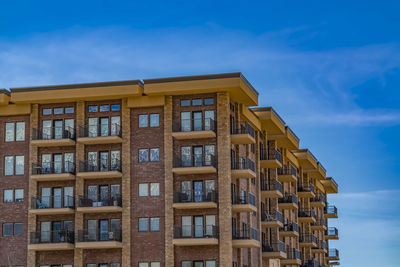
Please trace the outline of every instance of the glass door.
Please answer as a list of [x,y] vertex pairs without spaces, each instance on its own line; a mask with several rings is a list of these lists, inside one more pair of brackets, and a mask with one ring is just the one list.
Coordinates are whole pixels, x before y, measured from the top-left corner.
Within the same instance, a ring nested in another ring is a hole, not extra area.
[[205,111],[204,115],[205,119],[204,124],[205,124],[204,129],[207,130],[214,130],[214,111],[212,110],[207,110],[209,111]]
[[115,206],[119,204],[118,201],[120,201],[120,185],[118,184],[114,184],[112,185],[111,186],[111,200],[113,201],[113,205]]
[[88,121],[88,137],[97,137],[98,135],[98,118],[89,118]]
[[97,220],[88,220],[88,234],[87,241],[97,241]]
[[182,167],[187,167],[191,166],[191,147],[181,147],[181,159]]
[[194,192],[194,201],[197,202],[202,202],[203,200],[203,182],[201,181],[195,181],[193,182]]
[[120,168],[120,150],[114,150],[110,152],[111,158],[111,170],[119,170]]
[[109,154],[108,151],[102,151],[104,152],[100,152],[100,171],[107,171],[109,170],[108,165],[108,158]]
[[65,119],[64,122],[65,132],[68,133],[68,137],[73,139],[74,137],[75,130],[74,129],[74,119]]
[[51,154],[43,154],[41,155],[42,161],[42,166],[41,173],[44,174],[50,174],[52,169],[51,162]]
[[189,181],[182,181],[181,184],[182,199],[181,200],[185,202],[185,201],[190,202],[192,200],[191,195],[191,182]]
[[74,153],[64,153],[64,172],[74,172]]
[[54,169],[54,173],[62,173],[63,163],[62,158],[62,154],[55,154],[53,155]]
[[202,113],[201,111],[197,111],[192,113],[193,117],[193,130],[196,131],[201,131],[202,129]]
[[51,225],[50,222],[41,222],[40,225],[41,229],[40,242],[43,243],[50,243],[50,229]]
[[109,118],[107,117],[102,117],[104,118],[100,118],[100,132],[101,136],[109,136]]
[[62,206],[62,189],[60,188],[53,188],[53,208],[61,208]]
[[[119,240],[120,238],[121,231],[120,230],[120,219],[111,219],[111,229],[110,229],[112,233],[112,240]],[[111,237],[110,238],[111,240]]]
[[41,204],[43,205],[39,205],[38,209],[39,208],[50,208],[51,206],[51,188],[42,188],[41,191]]
[[88,171],[96,171],[98,170],[97,153],[98,152],[88,152]]
[[216,216],[214,215],[206,215],[206,235],[211,237],[214,236],[215,232],[214,227],[215,229],[216,223]]
[[204,235],[203,216],[195,216],[194,219],[194,223],[195,227],[194,232],[195,230],[195,237],[203,237]]
[[208,202],[209,201],[214,201],[215,195],[214,196],[215,188],[215,180],[206,180],[205,183],[205,196]]
[[208,166],[213,164],[213,159],[215,155],[215,146],[213,145],[206,145],[205,148],[205,165],[207,165]]
[[48,139],[52,139],[52,121],[50,120],[43,120],[42,123],[42,138],[46,140]]
[[112,136],[116,136],[120,135],[121,127],[120,120],[120,116],[113,116],[115,117],[111,117],[111,134]]
[[74,207],[73,191],[73,187],[64,187],[64,207]]
[[63,242],[66,240],[63,240],[61,233],[61,222],[59,221],[56,221],[52,222],[52,242],[55,243]]
[[181,112],[181,130],[182,132],[186,132],[191,131],[191,119],[190,117],[191,113],[189,112]]
[[98,206],[97,203],[98,199],[98,195],[97,186],[95,185],[90,185],[92,186],[88,186],[88,201],[89,206]]
[[190,216],[182,216],[181,221],[182,219],[182,237],[191,237],[192,235],[192,217]]
[[100,220],[100,241],[107,241],[109,239],[108,236],[108,220]]
[[108,199],[109,199],[108,194],[109,189],[107,185],[104,185],[100,186],[100,200],[102,204],[100,205],[105,206],[109,206]]
[[63,121],[61,120],[54,120],[54,139],[62,139],[63,137]]
[[202,166],[203,160],[203,147],[201,146],[195,146],[194,148],[193,146],[194,154],[194,165],[195,167]]

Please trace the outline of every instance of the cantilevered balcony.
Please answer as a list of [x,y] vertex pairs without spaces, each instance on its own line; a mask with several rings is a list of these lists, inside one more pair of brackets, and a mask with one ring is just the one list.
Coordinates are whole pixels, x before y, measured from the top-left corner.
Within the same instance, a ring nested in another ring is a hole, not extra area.
[[121,162],[120,160],[115,159],[113,160],[100,160],[99,162],[95,161],[80,161],[79,167],[79,171],[76,176],[86,179],[90,179],[111,178],[118,178],[122,177],[122,173]]
[[235,212],[256,212],[257,210],[256,200],[256,196],[253,194],[249,192],[243,192],[239,195],[232,195],[232,211]]
[[317,245],[317,239],[315,235],[313,234],[301,234],[299,238],[299,245],[302,247],[316,247]]
[[28,246],[28,250],[39,251],[49,251],[70,250],[74,250],[74,231],[66,230],[59,230],[55,231],[48,231],[30,232],[30,241]]
[[301,264],[301,267],[321,267],[318,265],[318,261],[315,259],[311,259],[313,260],[303,260]]
[[325,189],[327,193],[338,193],[338,185],[335,180],[331,177],[325,178],[327,179],[320,181],[322,182]]
[[280,151],[276,149],[262,149],[260,152],[260,164],[261,168],[281,168],[282,166],[282,157]]
[[279,229],[279,233],[280,237],[298,237],[299,235],[298,225],[296,222],[293,222],[286,224],[281,228]]
[[298,196],[301,198],[314,198],[315,196],[315,189],[313,184],[312,183],[308,183],[306,184],[302,184],[298,186]]
[[328,253],[327,254],[327,260],[331,260],[336,261],[340,260],[339,255],[339,251],[337,249],[333,248],[334,249],[329,249]]
[[301,265],[301,254],[299,250],[294,248],[292,249],[287,250],[287,258],[285,259],[281,259],[281,264],[286,265]]
[[261,197],[264,198],[279,198],[283,197],[282,188],[282,184],[278,181],[274,179],[267,182],[264,182],[262,178],[261,181],[261,186],[260,184],[261,190]]
[[260,247],[259,235],[259,231],[256,229],[252,227],[247,227],[249,228],[234,228],[232,232],[232,246],[235,248],[249,248]]
[[120,228],[112,231],[101,232],[84,230],[78,230],[78,241],[75,245],[76,248],[87,249],[99,249],[118,248],[122,248],[122,234]]
[[103,144],[122,143],[122,130],[119,124],[114,123],[110,125],[110,129],[107,124],[105,128],[103,125],[85,125],[79,127],[79,134],[77,142],[82,143],[86,145],[97,144]]
[[241,124],[239,128],[232,128],[231,131],[231,143],[234,144],[254,144],[255,142],[255,133],[254,129],[250,124],[246,122],[245,124]]
[[310,199],[310,203],[311,207],[324,207],[326,206],[325,199],[325,195],[323,194],[319,194],[314,197]]
[[272,228],[277,227],[275,228],[283,227],[283,217],[282,213],[277,210],[276,210],[274,215],[270,214],[266,212],[262,212],[261,215],[261,225],[264,227],[268,228]]
[[327,228],[326,224],[326,220],[324,218],[320,218],[315,220],[317,221],[313,223],[311,223],[311,230],[321,230],[325,231]]
[[330,227],[326,230],[325,235],[325,239],[338,240],[339,238],[338,233],[338,229],[335,227]]
[[325,207],[324,212],[325,218],[338,218],[338,215],[336,206],[332,205],[329,205]]
[[255,178],[256,176],[255,163],[252,159],[248,158],[240,158],[240,160],[238,161],[232,161],[231,164],[231,177],[234,179],[239,179],[243,178],[244,179],[248,179]]
[[298,214],[298,221],[301,223],[312,223],[316,222],[316,218],[315,211],[312,209],[299,209]]
[[285,244],[281,241],[279,239],[277,243],[263,243],[262,246],[262,255],[263,259],[271,259],[278,258],[280,259],[285,258],[287,257],[285,249]]
[[208,156],[204,158],[201,156],[202,157],[197,157],[193,156],[192,158],[188,159],[182,159],[178,157],[174,157],[173,164],[173,168],[172,170],[174,174],[182,175],[199,174],[207,174],[216,173],[217,171],[217,163],[215,157],[211,155]]
[[96,201],[92,199],[87,196],[79,196],[79,206],[77,209],[78,212],[85,213],[109,213],[122,212],[122,197],[120,196],[116,196],[108,198],[104,198],[98,201]]
[[327,246],[326,241],[320,240],[317,241],[317,246],[312,248],[312,252],[315,253],[326,253],[327,251]]
[[34,128],[32,131],[32,139],[31,144],[37,147],[71,146],[75,145],[75,129],[68,127],[45,127],[41,128]]
[[201,246],[218,245],[218,227],[213,225],[185,225],[181,226],[175,226],[174,231],[174,235],[173,244],[176,246]]
[[65,161],[66,162],[58,161],[52,162],[32,163],[32,175],[29,177],[33,180],[38,181],[54,181],[75,180],[75,166],[73,162]]
[[286,194],[282,197],[278,199],[278,207],[281,209],[298,209],[298,199],[295,193],[291,194]]
[[173,121],[173,131],[172,135],[175,139],[180,140],[200,139],[213,138],[217,137],[215,132],[216,126],[216,122],[212,119],[204,119],[201,118],[197,119],[184,119]]
[[74,197],[66,195],[64,197],[60,196],[43,196],[38,198],[34,197],[31,198],[31,208],[29,211],[30,214],[43,215],[53,215],[68,214],[72,214],[75,212],[74,207]]
[[278,168],[278,180],[283,183],[284,182],[297,182],[297,169],[293,166],[289,164],[289,166],[286,165],[281,168]]
[[174,192],[174,199],[173,208],[178,209],[204,209],[217,208],[217,202],[218,196],[216,191],[212,191],[210,192],[205,192],[201,193],[193,192]]

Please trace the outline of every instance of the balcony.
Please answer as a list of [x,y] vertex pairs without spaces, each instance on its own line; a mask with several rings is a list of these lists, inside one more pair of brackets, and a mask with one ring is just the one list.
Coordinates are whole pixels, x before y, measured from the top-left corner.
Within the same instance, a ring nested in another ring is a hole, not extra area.
[[297,170],[294,166],[290,165],[289,166],[285,166],[281,168],[278,168],[278,179],[281,183],[286,182],[297,182]]
[[316,222],[312,223],[311,224],[311,230],[320,230],[325,231],[327,228],[326,224],[326,220],[323,218],[319,218],[321,219],[316,219]]
[[118,178],[122,177],[122,171],[121,164],[120,160],[102,160],[98,163],[97,161],[80,161],[79,167],[79,171],[76,176],[86,179],[90,179],[111,178]]
[[87,145],[98,144],[103,144],[122,143],[122,135],[121,126],[118,124],[111,124],[111,129],[108,128],[108,126],[103,128],[102,125],[87,125],[79,127],[79,134],[77,142]]
[[283,217],[282,213],[277,210],[275,211],[275,215],[272,215],[266,212],[262,212],[261,215],[261,223],[262,227],[270,228],[274,228],[274,227],[278,228],[283,227]]
[[280,151],[276,149],[272,149],[264,150],[264,149],[260,151],[260,164],[261,168],[282,168],[282,157]]
[[279,229],[279,236],[282,237],[298,237],[299,235],[298,225],[296,222],[292,222],[292,223],[287,224],[283,226],[283,227]]
[[206,192],[194,192],[193,197],[191,193],[192,192],[174,192],[174,199],[173,208],[178,209],[204,209],[217,208],[217,202],[218,196],[216,191]]
[[182,226],[176,226],[174,229],[174,235],[173,244],[176,246],[203,246],[218,245],[218,227],[213,225],[204,226],[202,225],[186,225]]
[[277,113],[272,107],[266,107],[264,108],[252,108],[251,110],[257,115],[261,122],[263,127],[263,129],[268,129],[269,134],[274,135],[281,135],[285,133],[285,127],[286,123],[285,122]]
[[329,177],[330,178],[326,178],[326,180],[322,180],[322,182],[326,191],[326,193],[338,193],[338,185],[333,178]]
[[308,184],[299,185],[298,188],[298,196],[301,198],[314,198],[315,196],[315,189],[313,184],[312,183],[308,183]]
[[43,147],[66,146],[71,146],[75,145],[75,129],[68,127],[46,127],[42,128],[34,128],[32,132],[32,139],[31,144],[37,147]]
[[317,242],[317,246],[312,248],[312,252],[315,253],[326,253],[327,251],[327,246],[326,241],[320,241],[322,240],[318,241]]
[[236,179],[242,179],[240,178],[246,179],[256,178],[255,162],[249,158],[245,159],[246,158],[241,158],[241,161],[231,162],[231,178]]
[[269,138],[273,139],[271,140],[276,140],[279,147],[283,147],[288,149],[289,150],[295,150],[299,149],[299,139],[293,131],[287,126],[285,126],[285,131],[283,134],[277,135],[269,135]]
[[316,218],[315,211],[312,209],[300,209],[298,212],[298,219],[299,223],[312,223],[316,222]]
[[121,230],[117,229],[109,232],[103,232],[97,233],[96,231],[80,230],[78,232],[78,241],[75,245],[76,248],[85,249],[101,249],[118,248],[122,248],[122,239]]
[[303,260],[303,263],[302,261],[301,267],[319,267],[318,261],[315,259],[311,259],[313,260]]
[[248,123],[245,123],[246,126],[242,125],[241,124],[240,128],[231,129],[231,143],[234,144],[255,144],[255,131],[253,127]]
[[338,240],[339,238],[338,233],[338,229],[335,227],[329,227],[325,233],[325,239]]
[[295,155],[299,162],[305,172],[308,172],[317,170],[318,166],[318,161],[314,155],[312,154],[310,150],[306,149],[299,149],[291,152]]
[[122,212],[122,197],[118,196],[106,199],[103,199],[99,201],[94,201],[86,196],[79,196],[79,205],[77,209],[77,212],[86,213],[109,213]]
[[336,249],[329,249],[328,253],[327,254],[327,260],[332,260],[336,261],[340,260],[339,255],[339,251]]
[[245,228],[241,229],[239,228],[233,229],[232,234],[232,246],[235,248],[255,248],[260,247],[259,237],[259,233],[258,230],[252,227],[248,227],[250,228]]
[[75,212],[74,207],[74,198],[71,196],[52,196],[44,197],[39,198],[31,197],[31,208],[29,211],[30,214],[43,215],[51,215],[72,214]]
[[210,155],[204,159],[199,157],[193,157],[192,159],[186,160],[185,160],[180,159],[182,158],[174,157],[173,163],[173,167],[172,172],[175,174],[179,175],[202,174],[207,174],[216,173],[217,171],[216,166],[217,168],[216,160],[214,156]]
[[261,187],[261,197],[264,198],[282,198],[283,196],[282,189],[282,185],[279,181],[275,180],[276,181],[271,181],[268,183],[264,183],[262,178]]
[[316,195],[313,199],[312,197],[310,200],[310,206],[313,207],[324,207],[326,206],[325,199],[325,195],[321,194]]
[[262,246],[262,255],[263,259],[278,258],[282,259],[287,257],[287,255],[285,249],[285,244],[281,241],[279,239],[278,243],[271,243],[273,244],[263,243]]
[[232,212],[257,212],[256,197],[256,196],[251,193],[245,193],[239,196],[232,196]]
[[279,198],[278,199],[278,205],[279,209],[298,209],[298,199],[295,193],[292,194],[285,194],[283,197]]
[[301,260],[301,255],[300,251],[294,248],[287,251],[287,258],[285,259],[281,259],[281,264],[286,265],[301,265],[302,261]]
[[326,206],[324,210],[324,214],[325,218],[338,218],[337,209],[336,207],[332,205],[327,205],[329,206]]
[[299,245],[302,247],[317,247],[317,239],[315,235],[313,234],[301,234],[299,238]]
[[172,135],[175,139],[180,140],[202,139],[211,138],[215,138],[216,134],[215,130],[216,128],[216,122],[211,119],[204,119],[204,124],[202,119],[182,119],[177,121],[173,121],[173,130]]
[[52,162],[32,163],[32,170],[31,179],[39,182],[44,181],[56,181],[75,180],[75,166],[73,162],[63,162]]
[[28,246],[28,250],[39,251],[51,251],[70,250],[74,250],[74,232],[67,230],[57,230],[59,231],[41,232],[30,232],[30,242]]

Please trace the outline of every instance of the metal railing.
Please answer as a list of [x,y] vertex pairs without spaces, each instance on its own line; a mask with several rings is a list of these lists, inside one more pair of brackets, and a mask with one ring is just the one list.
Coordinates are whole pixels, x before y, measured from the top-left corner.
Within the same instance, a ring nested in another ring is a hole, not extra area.
[[283,223],[283,216],[281,212],[277,210],[275,211],[275,215],[272,215],[266,212],[262,212],[261,215],[261,221],[267,222],[271,222],[276,221]]
[[113,136],[117,136],[122,137],[122,130],[121,125],[116,123],[113,123],[109,125],[103,125],[99,124],[93,125],[83,125],[79,126],[79,137],[98,137]]
[[281,241],[280,240],[276,243],[263,243],[262,246],[262,252],[279,252],[286,253],[285,248],[285,244]]
[[174,238],[218,238],[218,227],[214,225],[184,225],[182,226],[175,226],[174,229]]
[[291,175],[297,177],[297,170],[294,166],[290,165],[289,166],[285,166],[281,168],[276,169],[278,170],[278,175]]
[[173,160],[173,166],[174,168],[191,167],[199,167],[210,166],[217,167],[216,160],[215,156],[211,155],[206,155],[194,156],[194,155],[189,159],[182,160],[182,159],[176,156],[175,156]]
[[316,215],[314,210],[312,209],[299,209],[298,213],[298,217],[307,217],[316,218]]
[[328,253],[328,257],[334,257],[338,258],[339,256],[339,252],[338,250],[333,248],[334,249],[329,249]]
[[245,192],[244,196],[243,194],[234,196],[232,194],[232,204],[250,204],[256,207],[256,196],[253,194],[249,192]]
[[282,162],[282,157],[280,151],[276,149],[261,149],[260,154],[260,160],[279,160],[277,161]]
[[84,230],[78,230],[78,242],[86,242],[107,241],[122,241],[122,234],[121,229],[115,229],[117,230],[109,231],[99,231],[99,232],[96,230],[92,231]]
[[272,191],[276,190],[282,193],[282,185],[279,181],[275,180],[268,183],[261,183],[261,191]]
[[216,204],[218,197],[217,192],[213,190],[214,191],[208,192],[203,192],[199,193],[191,191],[189,192],[174,192],[174,203],[181,203],[202,202],[215,202]]
[[75,165],[73,162],[65,161],[55,161],[51,162],[33,163],[32,164],[32,175],[53,174],[70,173],[74,174],[75,172]]
[[319,218],[321,219],[317,219],[315,223],[311,223],[311,226],[326,226],[326,220],[323,218]]
[[301,267],[319,267],[318,262],[316,259],[311,259],[313,260],[303,260],[302,265],[301,263]]
[[255,131],[253,127],[248,123],[246,121],[245,125],[242,124],[241,123],[239,128],[231,128],[231,134],[248,134],[254,138],[255,138]]
[[325,212],[325,214],[337,214],[337,207],[333,205],[330,205],[326,206],[324,210]]
[[335,227],[329,227],[326,231],[326,232],[325,234],[329,236],[338,236],[338,229]]
[[326,241],[321,240],[317,240],[317,249],[321,249],[326,250],[327,248],[327,246]]
[[241,170],[248,169],[254,172],[255,172],[255,163],[252,159],[248,158],[242,158],[238,161],[231,161],[231,169],[234,170]]
[[70,139],[74,140],[75,138],[75,129],[71,127],[50,127],[34,128],[32,131],[32,140],[44,140],[63,139]]
[[215,133],[216,127],[216,121],[212,119],[208,118],[206,119],[200,118],[202,119],[185,119],[177,120],[173,121],[173,132],[182,132],[201,131],[214,131]]
[[258,230],[252,227],[247,227],[249,228],[234,228],[232,232],[232,239],[237,239],[235,240],[242,239],[250,239],[259,241],[259,234]]
[[96,172],[117,171],[121,171],[121,161],[119,160],[101,160],[97,161],[80,161],[79,164],[79,171],[82,172]]
[[111,197],[106,199],[102,199],[98,201],[94,201],[86,196],[79,196],[79,207],[93,207],[112,206],[117,206],[122,207],[122,197],[120,196]]
[[301,254],[299,250],[294,248],[292,249],[287,250],[287,259],[297,259],[301,260]]
[[74,208],[74,197],[72,196],[66,195],[64,196],[43,196],[38,198],[34,197],[31,198],[31,209],[41,209],[62,208]]
[[278,198],[278,203],[291,203],[298,204],[298,200],[297,195],[293,193],[294,194],[285,194],[282,198]]
[[302,234],[301,236],[300,234],[299,241],[301,243],[317,243],[317,237],[313,234]]
[[56,230],[54,231],[48,231],[30,232],[30,244],[39,244],[64,243],[74,243],[74,231],[68,230]]
[[303,184],[298,186],[298,191],[301,192],[310,192],[315,193],[315,188],[313,184],[311,183],[307,184]]
[[316,195],[313,199],[312,197],[310,201],[313,202],[323,202],[323,203],[325,202],[325,198],[324,194],[320,194]]
[[284,226],[279,229],[279,231],[286,232],[292,231],[297,232],[299,232],[298,228],[298,224],[296,222],[292,222],[292,223],[285,224]]

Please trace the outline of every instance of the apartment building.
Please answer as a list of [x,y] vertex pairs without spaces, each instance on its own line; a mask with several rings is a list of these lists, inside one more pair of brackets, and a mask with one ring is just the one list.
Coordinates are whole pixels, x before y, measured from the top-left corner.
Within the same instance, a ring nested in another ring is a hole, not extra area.
[[328,202],[328,195],[339,191],[334,178],[326,177],[326,169],[308,149],[300,149],[300,140],[273,109],[257,107],[259,94],[241,73],[223,74],[126,81],[19,88],[0,91],[0,225],[0,266],[59,267],[118,267],[122,266],[147,267],[259,267],[296,266],[313,267],[338,265],[339,251],[329,246],[329,240],[338,239],[338,230],[328,226],[330,218],[337,218],[337,208]]

